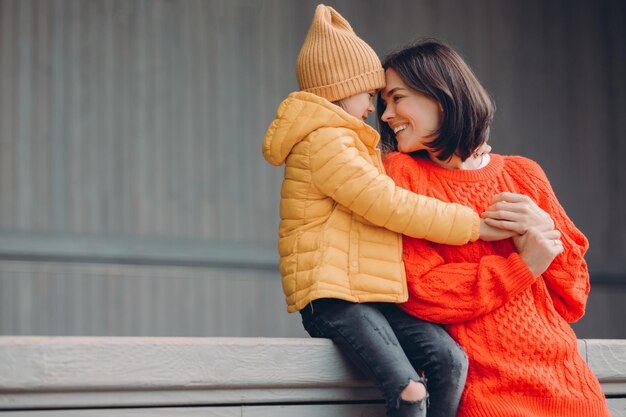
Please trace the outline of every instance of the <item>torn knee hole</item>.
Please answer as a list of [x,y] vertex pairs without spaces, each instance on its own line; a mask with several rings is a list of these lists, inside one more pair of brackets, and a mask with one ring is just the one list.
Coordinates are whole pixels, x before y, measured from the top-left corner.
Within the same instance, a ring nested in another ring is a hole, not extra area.
[[403,390],[400,395],[402,400],[416,402],[414,401],[419,401],[423,400],[426,396],[426,389],[425,385],[421,382],[410,380],[406,387]]

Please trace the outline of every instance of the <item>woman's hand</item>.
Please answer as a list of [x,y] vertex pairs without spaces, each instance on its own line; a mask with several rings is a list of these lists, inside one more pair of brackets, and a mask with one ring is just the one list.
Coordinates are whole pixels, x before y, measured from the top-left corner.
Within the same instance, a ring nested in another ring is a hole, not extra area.
[[504,192],[494,196],[492,200],[491,204],[481,216],[487,225],[496,228],[510,231],[520,235],[524,234],[533,227],[538,227],[543,230],[547,228],[551,230],[554,229],[554,222],[549,215],[543,210],[531,199],[526,195]]
[[487,226],[515,233],[513,240],[518,252],[535,277],[541,275],[550,265],[556,256],[563,252],[564,248],[560,239],[561,233],[554,229],[554,222],[549,215],[527,196],[519,194],[505,192],[494,196],[491,204],[482,215],[484,221]]
[[557,230],[543,226],[543,228],[539,227],[532,227],[524,234],[513,238],[514,243],[520,255],[535,277],[541,275],[550,265],[556,256],[563,252],[564,248],[560,239],[561,233]]

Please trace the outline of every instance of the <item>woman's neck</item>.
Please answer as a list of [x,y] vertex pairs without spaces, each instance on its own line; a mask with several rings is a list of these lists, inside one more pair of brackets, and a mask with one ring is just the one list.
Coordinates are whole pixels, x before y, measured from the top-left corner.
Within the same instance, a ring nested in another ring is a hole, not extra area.
[[428,156],[431,161],[436,164],[445,168],[451,169],[468,170],[475,170],[480,168],[482,164],[484,159],[484,155],[476,157],[472,156],[464,161],[462,161],[460,157],[456,155],[452,155],[448,160],[442,161],[438,159],[435,155],[429,153]]

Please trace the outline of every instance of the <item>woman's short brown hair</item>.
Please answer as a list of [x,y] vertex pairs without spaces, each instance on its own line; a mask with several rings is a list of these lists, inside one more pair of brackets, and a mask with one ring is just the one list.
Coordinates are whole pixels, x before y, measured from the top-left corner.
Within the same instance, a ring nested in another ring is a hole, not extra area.
[[[464,161],[476,151],[488,139],[490,127],[495,109],[493,101],[471,70],[458,53],[442,42],[432,39],[425,39],[387,56],[382,63],[385,70],[391,68],[400,76],[406,85],[436,100],[441,106],[443,110],[441,127],[433,134],[434,139],[427,145],[438,154],[438,159],[447,160],[455,153]],[[395,135],[389,126],[381,120],[385,105],[379,93],[377,101],[377,113],[383,151],[398,151]]]

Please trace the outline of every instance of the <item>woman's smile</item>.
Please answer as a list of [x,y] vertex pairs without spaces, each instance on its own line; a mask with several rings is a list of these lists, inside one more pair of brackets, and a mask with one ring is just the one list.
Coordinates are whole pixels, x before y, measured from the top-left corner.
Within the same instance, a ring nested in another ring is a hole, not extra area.
[[407,124],[403,124],[393,128],[394,134],[398,135],[398,134],[408,128],[408,126]]

